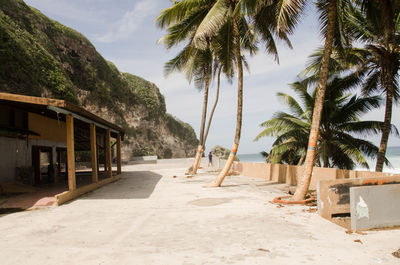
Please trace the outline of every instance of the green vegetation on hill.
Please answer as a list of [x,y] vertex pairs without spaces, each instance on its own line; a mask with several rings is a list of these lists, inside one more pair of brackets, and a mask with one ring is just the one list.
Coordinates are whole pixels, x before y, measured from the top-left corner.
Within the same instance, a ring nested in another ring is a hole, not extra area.
[[[172,150],[160,142],[161,138],[155,131],[160,129],[156,126],[163,122],[170,131],[169,133],[179,138],[190,149],[198,144],[194,131],[189,125],[181,122],[166,114],[165,100],[156,85],[136,76],[126,73],[121,73],[113,63],[107,61],[98,53],[93,45],[82,34],[55,21],[48,18],[39,11],[26,5],[22,0],[1,0],[0,10],[0,91],[4,92],[63,99],[85,107],[95,106],[99,108],[107,108],[106,117],[123,127],[126,131],[128,138],[125,142],[131,144],[136,141],[135,155],[156,154],[161,157],[172,156]],[[132,122],[139,119],[139,124]],[[100,109],[98,114],[104,114]],[[152,132],[148,133],[150,125]]]

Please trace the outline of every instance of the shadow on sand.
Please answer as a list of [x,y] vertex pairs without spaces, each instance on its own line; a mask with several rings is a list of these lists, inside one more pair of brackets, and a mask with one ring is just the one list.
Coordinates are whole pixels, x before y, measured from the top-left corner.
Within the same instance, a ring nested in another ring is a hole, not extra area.
[[132,172],[123,172],[122,178],[118,181],[111,184],[105,186],[93,192],[87,194],[77,199],[141,199],[145,199],[150,197],[154,190],[157,184],[163,176],[150,171],[134,171]]

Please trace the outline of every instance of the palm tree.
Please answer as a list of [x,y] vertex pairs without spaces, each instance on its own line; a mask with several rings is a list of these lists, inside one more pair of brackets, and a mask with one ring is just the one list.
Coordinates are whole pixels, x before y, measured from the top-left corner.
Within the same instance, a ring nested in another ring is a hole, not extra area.
[[[357,138],[353,135],[359,135],[363,137],[379,133],[383,127],[383,123],[376,121],[360,121],[359,117],[370,110],[379,106],[380,98],[376,96],[361,98],[346,93],[360,82],[351,74],[342,78],[339,74],[330,75],[327,86],[324,108],[322,115],[314,165],[326,167],[334,167],[342,169],[353,169],[357,164],[366,168],[369,168],[365,157],[375,158],[378,153],[378,147],[363,138]],[[291,85],[292,89],[302,101],[300,102],[288,94],[278,93],[278,97],[288,106],[290,113],[280,112],[275,113],[273,118],[260,125],[265,128],[254,140],[267,136],[275,136],[276,139],[267,159],[272,163],[284,163],[301,165],[307,150],[307,141],[312,122],[313,110],[316,96],[315,77],[313,78],[305,78]]]
[[[399,55],[400,44],[397,29],[400,28],[400,20],[394,19],[400,16],[400,3],[395,1],[382,1],[377,2],[371,1],[362,9],[362,5],[349,5],[347,15],[345,21],[347,23],[348,35],[365,46],[362,48],[356,48],[352,47],[341,51],[336,50],[332,56],[333,63],[330,64],[331,70],[352,71],[363,83],[362,91],[365,96],[381,93],[386,95],[384,126],[375,171],[382,172],[384,159],[389,136],[391,129],[391,121],[393,100],[396,103],[400,97],[400,91],[398,85],[398,72],[400,64],[400,53]],[[313,60],[307,70],[309,72],[315,72],[319,68],[321,56],[321,52],[318,52],[313,55]],[[386,5],[391,2],[390,8],[383,8],[382,5]]]
[[[234,72],[233,67],[237,58],[232,56],[234,53],[232,22],[228,21],[219,27],[219,29],[209,36],[202,36],[200,42],[197,33],[209,14],[213,9],[217,1],[184,0],[174,4],[171,8],[165,9],[157,20],[161,27],[169,26],[167,35],[163,40],[167,47],[171,47],[185,41],[189,41],[188,48],[199,50],[210,50],[215,59],[220,65],[223,72],[228,78],[232,78]],[[252,53],[254,53],[256,49],[254,36],[249,29],[246,21],[243,18],[240,22],[240,30],[238,26],[235,31],[242,42],[242,47]],[[192,167],[193,169],[191,173],[196,173],[205,144],[204,129],[207,106],[206,94],[204,98],[202,121],[200,132],[200,141],[195,161]],[[240,55],[240,60],[245,62],[244,56]],[[208,88],[210,81],[210,77],[205,87]],[[175,65],[175,62],[171,62],[171,65]],[[197,44],[193,45],[194,40]],[[187,68],[193,70],[193,67]]]
[[325,41],[319,74],[318,85],[313,112],[313,115],[308,142],[303,174],[299,179],[295,193],[292,198],[293,201],[303,200],[307,193],[310,184],[316,151],[320,126],[326,91],[326,87],[328,79],[331,52],[334,46],[341,48],[342,44],[347,42],[346,37],[343,33],[344,24],[342,22],[345,16],[348,2],[347,0],[318,0],[317,4],[320,14],[321,27],[324,35]]
[[208,97],[208,92],[212,77],[214,56],[210,46],[210,39],[207,40],[207,47],[203,50],[195,48],[192,44],[193,35],[199,24],[207,13],[211,6],[212,1],[202,1],[187,1],[175,2],[170,8],[164,9],[156,20],[159,27],[163,28],[167,27],[167,33],[165,37],[160,40],[168,49],[188,40],[190,41],[181,52],[173,59],[166,63],[165,70],[167,75],[174,71],[184,71],[189,82],[194,79],[196,86],[200,89],[204,88],[204,94],[201,123],[199,142],[194,162],[188,171],[188,174],[196,174],[203,152],[205,143],[204,138],[204,131],[207,113]]
[[204,95],[202,113],[199,143],[194,162],[190,169],[188,170],[188,174],[196,174],[203,153],[205,142],[204,131],[207,112],[208,98],[209,87],[212,80],[212,76],[214,64],[214,58],[211,49],[202,50],[194,48],[191,44],[189,44],[174,58],[165,64],[165,73],[167,75],[174,71],[178,71],[185,72],[187,78],[189,82],[194,79],[196,87],[200,90],[204,90]]
[[364,1],[356,7],[352,7],[349,19],[352,30],[352,34],[356,39],[364,44],[367,52],[367,57],[364,57],[364,65],[370,72],[364,90],[365,94],[370,94],[379,91],[379,90],[386,94],[386,98],[384,124],[375,171],[380,172],[383,170],[383,165],[391,127],[392,108],[393,102],[398,100],[400,95],[398,84],[398,73],[400,65],[400,40],[399,36],[400,22],[399,18],[400,14],[400,1],[383,0],[381,1]]
[[[217,67],[218,69],[217,78],[217,82],[216,95],[214,103],[208,119],[207,125],[204,136],[204,143],[206,142],[211,124],[215,110],[219,100],[219,96],[220,86],[221,75],[222,67]],[[203,149],[204,151],[204,146],[203,144]]]
[[[204,47],[204,41],[208,38],[213,37],[217,34],[221,36],[220,32],[223,31],[225,36],[221,51],[226,51],[220,58],[227,58],[227,60],[235,62],[238,79],[238,88],[237,111],[236,127],[234,141],[231,152],[223,169],[214,181],[207,186],[210,187],[219,187],[230,169],[234,160],[239,144],[241,132],[243,97],[243,51],[244,46],[248,45],[252,46],[254,42],[247,42],[243,37],[253,32],[257,34],[265,45],[267,52],[274,55],[277,60],[277,52],[274,37],[280,38],[285,41],[290,45],[287,34],[293,26],[298,17],[297,15],[301,10],[301,5],[293,5],[294,2],[304,2],[302,1],[292,1],[292,5],[287,5],[287,1],[268,1],[252,0],[242,1],[236,0],[230,1],[220,0],[216,0],[206,16],[198,28],[194,37],[194,44],[198,47]],[[276,14],[278,14],[281,20],[279,24]],[[242,36],[241,32],[245,33]],[[221,60],[222,64],[225,61]]]

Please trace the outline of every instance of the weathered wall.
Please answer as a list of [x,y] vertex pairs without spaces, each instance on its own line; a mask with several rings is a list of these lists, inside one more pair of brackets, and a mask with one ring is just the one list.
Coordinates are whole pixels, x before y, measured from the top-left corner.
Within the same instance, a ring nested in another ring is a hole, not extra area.
[[61,147],[66,148],[66,144],[62,142],[55,142],[46,140],[36,139],[20,139],[16,138],[0,137],[0,182],[11,181],[15,180],[17,176],[17,168],[24,168],[32,166],[32,146],[36,146],[51,147],[52,151],[53,157],[52,156],[53,164],[56,160],[56,148]]
[[14,180],[15,173],[16,167],[23,167],[31,165],[31,152],[27,152],[30,150],[26,140],[16,138],[0,137],[0,182],[6,181],[10,181]]
[[[0,182],[12,181],[16,179],[17,175],[17,168],[26,168],[32,166],[32,146],[36,146],[51,147],[53,155],[52,160],[56,162],[56,147],[61,147],[66,148],[66,144],[65,141],[56,141],[57,139],[61,139],[66,133],[61,131],[52,123],[47,126],[47,124],[43,124],[39,131],[36,126],[30,127],[30,130],[40,133],[42,131],[43,136],[32,139],[24,139],[5,137],[0,137]],[[51,136],[51,132],[56,135]],[[48,132],[45,131],[48,127]]]
[[28,113],[28,126],[30,130],[39,134],[41,136],[31,136],[30,138],[46,140],[57,142],[66,142],[66,126],[65,122],[56,120],[49,118],[33,113]]
[[350,200],[351,222],[351,226],[352,230],[369,229],[396,226],[400,225],[400,202],[400,184],[393,184],[389,185],[368,186],[360,187],[354,187],[350,188]]
[[[299,166],[279,164],[258,163],[252,162],[234,162],[232,169],[242,175],[250,177],[261,178],[281,183],[286,183],[292,185],[297,185],[297,178],[302,175],[303,170],[303,166]],[[319,181],[324,180],[330,180],[354,178],[383,177],[400,176],[400,174],[384,173],[365,171],[357,171],[343,170],[332,168],[326,168],[314,167],[314,168],[310,184],[310,190],[315,190]],[[220,168],[224,166],[221,159]]]

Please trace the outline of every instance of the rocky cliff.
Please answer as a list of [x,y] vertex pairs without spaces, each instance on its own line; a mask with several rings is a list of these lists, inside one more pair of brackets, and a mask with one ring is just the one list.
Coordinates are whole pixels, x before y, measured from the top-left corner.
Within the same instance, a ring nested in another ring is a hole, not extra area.
[[107,61],[97,52],[95,48],[83,35],[76,31],[50,19],[35,9],[26,5],[22,0],[2,0],[0,7],[0,91],[4,92],[64,99],[79,105],[100,116],[123,127],[126,131],[126,136],[123,148],[124,156],[127,160],[130,156],[149,155],[157,155],[162,158],[193,156],[198,142],[195,133],[191,126],[167,114],[164,98],[154,84],[136,76],[126,73],[121,73],[112,63]]

